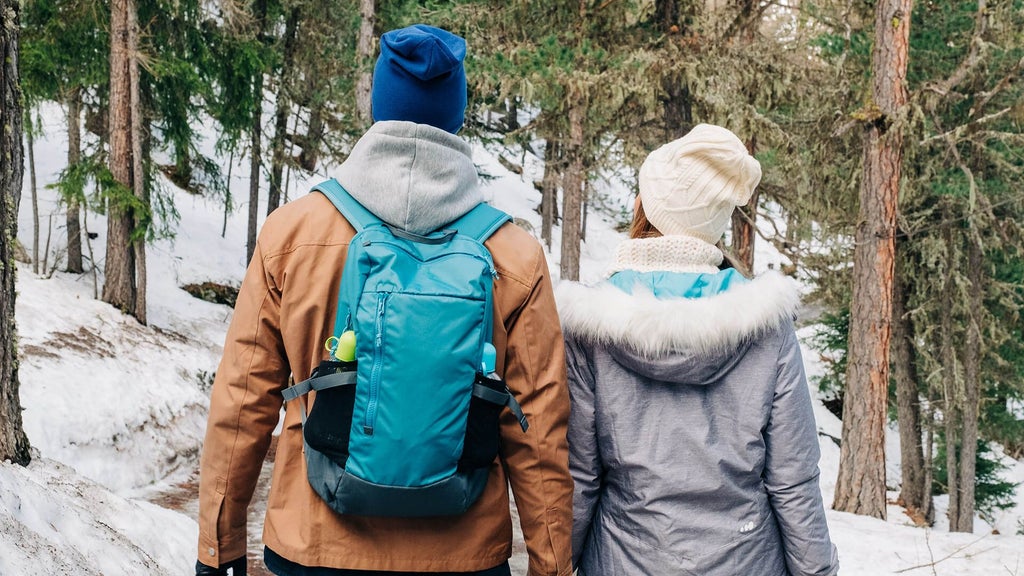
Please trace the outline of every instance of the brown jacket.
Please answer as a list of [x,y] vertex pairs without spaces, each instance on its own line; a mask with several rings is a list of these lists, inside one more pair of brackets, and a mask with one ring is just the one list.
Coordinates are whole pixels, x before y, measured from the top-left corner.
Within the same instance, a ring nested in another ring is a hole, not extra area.
[[[526,434],[507,410],[502,423],[502,450],[483,495],[466,514],[455,517],[416,519],[377,518],[336,515],[313,491],[307,482],[298,402],[287,404],[276,455],[263,535],[265,544],[282,556],[301,565],[388,571],[476,571],[498,565],[510,557],[512,529],[507,485],[515,497],[529,556],[529,575],[567,575],[571,573],[572,482],[569,474],[566,435],[569,409],[562,338],[546,261],[537,241],[515,225],[507,224],[486,241],[499,275],[494,287],[495,334],[499,368],[530,421]],[[281,393],[291,375],[296,383],[305,379],[324,356],[324,345],[333,325],[339,283],[353,229],[323,195],[315,193],[285,205],[267,219],[243,282],[211,396],[208,428],[201,461],[199,559],[213,567],[246,554],[246,511],[282,407]]]

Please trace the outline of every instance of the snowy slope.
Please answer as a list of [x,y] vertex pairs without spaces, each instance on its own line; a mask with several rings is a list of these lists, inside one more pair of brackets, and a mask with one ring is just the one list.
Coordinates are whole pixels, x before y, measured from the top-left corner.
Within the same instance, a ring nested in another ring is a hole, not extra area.
[[[221,203],[176,191],[173,196],[181,216],[176,240],[160,240],[149,247],[149,327],[143,327],[93,298],[93,277],[60,273],[35,275],[24,263],[19,268],[17,313],[25,428],[40,457],[27,469],[0,464],[0,576],[30,574],[190,574],[195,556],[196,525],[192,518],[139,501],[147,494],[187,478],[194,470],[205,425],[208,391],[231,315],[230,308],[197,300],[179,288],[183,284],[210,280],[238,285],[244,271],[246,205],[237,206],[221,239]],[[829,525],[840,552],[843,576],[889,574],[946,558],[934,566],[907,572],[959,575],[1024,574],[1024,537],[1013,535],[1024,512],[1023,490],[1018,492],[1018,508],[997,517],[998,536],[979,519],[976,535],[947,534],[941,514],[935,529],[915,529],[899,507],[890,506],[888,522],[828,511]],[[484,193],[491,202],[532,226],[539,237],[540,218],[535,210],[540,198],[531,181],[540,178],[541,164],[528,155],[524,177],[513,174],[500,165],[494,153],[477,147],[474,160],[489,176]],[[41,187],[54,181],[63,164],[65,142],[60,108],[48,107],[42,112],[48,128],[36,148],[44,241],[48,214],[54,214],[51,250],[63,244],[63,214],[52,191]],[[590,215],[580,277],[588,282],[600,279],[622,234],[615,232],[612,218]],[[840,437],[841,423],[818,402],[815,413],[820,431],[823,498],[831,503],[840,452],[831,437]],[[31,247],[31,210],[27,178],[19,219],[19,239]],[[597,182],[598,189],[626,207],[631,203],[626,188],[617,182]],[[100,233],[91,248],[100,260],[104,252],[105,220],[90,212],[89,229]],[[784,262],[781,257],[760,241],[756,258],[758,270]],[[236,198],[247,198],[247,170],[238,165],[231,187]],[[889,484],[898,483],[898,445],[893,434],[889,443]],[[323,176],[291,177],[290,195],[295,198]],[[559,254],[557,229],[548,265],[557,278]],[[1024,481],[1024,464],[1012,462],[1009,479]],[[818,370],[816,353],[804,347],[809,374]],[[805,327],[799,335],[805,343],[811,331]]]

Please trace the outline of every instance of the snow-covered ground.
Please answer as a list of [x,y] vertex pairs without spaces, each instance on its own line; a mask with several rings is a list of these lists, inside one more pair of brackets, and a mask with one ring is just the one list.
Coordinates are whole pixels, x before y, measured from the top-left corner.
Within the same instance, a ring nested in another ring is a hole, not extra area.
[[[17,316],[19,335],[21,394],[26,432],[38,455],[28,469],[0,462],[0,576],[39,574],[190,574],[195,561],[195,518],[146,503],[145,498],[191,477],[204,431],[208,391],[231,315],[230,308],[197,300],[179,288],[183,284],[206,281],[239,284],[244,270],[246,205],[238,205],[229,220],[226,238],[221,238],[221,201],[173,192],[181,217],[175,240],[160,240],[149,246],[149,327],[143,327],[93,298],[92,275],[34,274],[30,265],[19,265]],[[1024,536],[1014,535],[1024,514],[1024,488],[1017,490],[1017,507],[997,515],[993,526],[977,519],[975,534],[949,534],[944,527],[944,498],[937,499],[939,522],[931,529],[915,528],[900,507],[890,505],[886,522],[828,510],[829,527],[840,552],[843,575],[916,574],[953,575],[1024,574]],[[485,190],[491,203],[530,224],[539,236],[538,195],[531,181],[539,178],[540,164],[527,155],[526,177],[509,173],[489,151],[477,147],[474,160],[489,175]],[[61,109],[49,105],[43,111],[47,133],[35,144],[44,242],[48,217],[53,214],[52,253],[63,244],[63,212],[49,188],[64,164],[65,139]],[[611,218],[591,215],[582,252],[582,280],[600,279],[620,236]],[[831,437],[840,437],[841,423],[819,403],[815,406],[821,445],[822,492],[826,504],[831,504],[840,452]],[[31,250],[32,212],[27,177],[19,218],[19,239]],[[100,234],[91,248],[100,261],[104,253],[105,219],[90,212],[88,228]],[[782,262],[781,257],[759,241],[756,259],[758,271]],[[893,433],[888,444],[890,487],[898,484],[898,443]],[[232,189],[236,198],[247,198],[247,171],[240,164],[233,171]],[[290,197],[302,194],[324,174],[305,177],[291,175]],[[1009,460],[1008,481],[1024,482],[1024,463]],[[628,204],[622,184],[598,183],[600,189]],[[805,360],[810,375],[820,370],[815,353],[805,346]],[[557,276],[559,257],[557,233],[548,261]],[[799,337],[807,343],[811,328],[803,328]]]

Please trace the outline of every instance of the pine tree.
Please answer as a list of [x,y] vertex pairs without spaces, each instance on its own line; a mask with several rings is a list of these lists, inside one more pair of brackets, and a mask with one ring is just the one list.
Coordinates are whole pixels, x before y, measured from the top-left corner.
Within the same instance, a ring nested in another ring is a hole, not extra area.
[[24,3],[22,18],[21,57],[21,74],[27,108],[32,109],[45,100],[57,101],[65,106],[68,137],[68,169],[63,173],[60,191],[66,208],[67,256],[67,271],[75,273],[83,272],[81,212],[86,200],[85,191],[72,176],[73,171],[86,171],[89,159],[83,156],[81,121],[89,93],[98,99],[104,99],[109,78],[108,60],[94,56],[110,49],[105,27],[96,20],[102,12],[96,4],[88,0],[33,0]]
[[834,509],[885,519],[886,515],[884,433],[887,410],[897,203],[903,158],[903,132],[900,116],[905,114],[907,99],[906,77],[912,0],[883,0],[876,5],[875,38],[872,61],[872,104],[865,112],[865,140],[859,216],[855,244],[848,369],[843,415],[843,440]]
[[146,324],[145,286],[145,260],[144,237],[135,232],[146,208],[139,197],[142,189],[141,126],[137,54],[138,50],[138,27],[137,14],[134,0],[113,0],[111,4],[110,97],[110,172],[116,184],[108,193],[108,225],[104,283],[102,299]]
[[[949,517],[950,531],[972,531],[977,499],[976,445],[985,436],[1014,443],[1014,431],[1008,435],[981,414],[1006,412],[1006,405],[984,407],[982,398],[1024,392],[1020,355],[1011,351],[1019,340],[1012,326],[1024,307],[1019,288],[999,281],[1000,268],[1017,266],[1024,254],[1021,227],[1024,217],[1024,202],[1015,192],[1022,184],[1019,140],[1021,88],[1008,79],[1019,76],[1024,65],[1024,47],[1017,33],[1024,24],[1024,14],[1011,1],[981,2],[974,5],[959,3],[921,5],[914,19],[924,32],[911,40],[912,86],[917,89],[904,206],[908,240],[905,250],[914,263],[904,269],[911,292],[908,304],[916,313],[914,342],[922,343],[917,351],[924,373],[937,375],[926,381],[928,395],[940,402],[943,440],[950,449],[946,451],[947,486],[950,496]],[[930,346],[929,326],[940,326],[940,343]],[[1022,432],[1016,432],[1017,442],[1024,440]]]

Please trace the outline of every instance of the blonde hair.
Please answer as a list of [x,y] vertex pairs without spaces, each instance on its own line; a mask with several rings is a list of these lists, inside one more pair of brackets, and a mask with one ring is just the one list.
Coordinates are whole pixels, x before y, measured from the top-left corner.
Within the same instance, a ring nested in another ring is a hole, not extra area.
[[635,239],[661,237],[662,233],[648,220],[643,208],[642,202],[638,201],[636,205],[632,222],[629,231],[629,238]]

